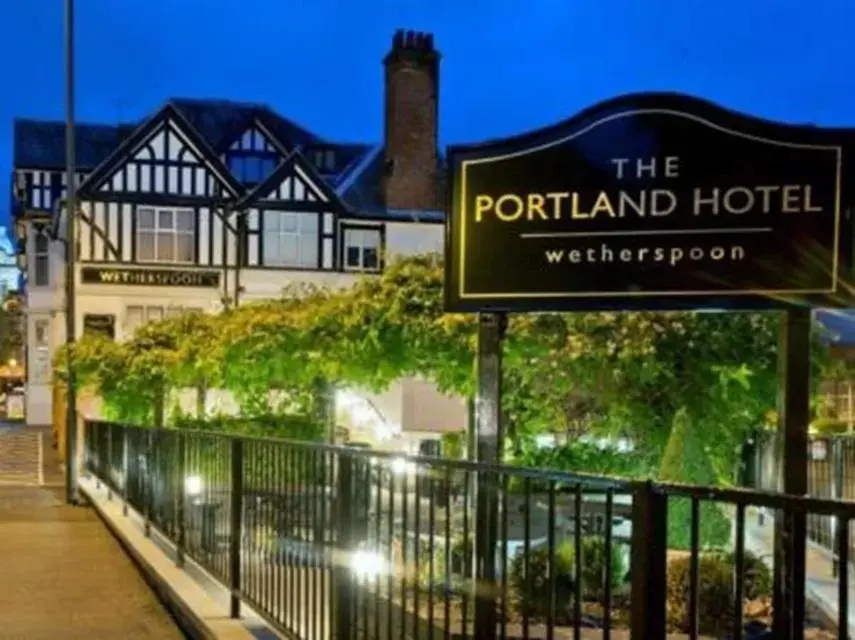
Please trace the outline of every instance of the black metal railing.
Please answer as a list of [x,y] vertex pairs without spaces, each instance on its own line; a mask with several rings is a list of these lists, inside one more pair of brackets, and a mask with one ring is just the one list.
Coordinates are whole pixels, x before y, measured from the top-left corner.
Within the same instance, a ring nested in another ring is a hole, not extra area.
[[[181,430],[140,428],[93,421],[86,425],[86,469],[143,517],[148,533],[153,527],[176,545],[178,564],[191,557],[231,590],[233,617],[244,601],[278,629],[305,640],[468,638],[489,639],[627,637],[659,640],[671,632],[690,637],[743,637],[744,631],[774,624],[779,639],[792,627],[846,628],[848,618],[849,550],[839,544],[838,620],[813,620],[806,616],[800,578],[805,572],[805,552],[791,549],[788,566],[773,556],[771,518],[760,524],[759,510],[772,514],[793,542],[811,517],[832,518],[841,531],[848,531],[855,505],[839,501],[788,497],[764,492],[667,485],[423,457],[411,458],[370,450]],[[777,563],[784,578],[772,584],[770,569]],[[717,549],[709,549],[709,538],[718,531]],[[780,606],[770,610],[769,598]]]
[[[829,436],[811,436],[808,445],[808,496],[819,498],[855,501],[855,435],[833,435]],[[748,458],[746,462],[749,469],[745,484],[758,490],[775,491],[779,488],[777,462],[780,458],[780,440],[776,433],[761,433],[746,451]],[[839,531],[833,518],[818,514],[811,514],[807,521],[808,539],[836,558],[836,550],[840,542],[838,538]],[[855,532],[849,531],[849,557],[855,557]]]

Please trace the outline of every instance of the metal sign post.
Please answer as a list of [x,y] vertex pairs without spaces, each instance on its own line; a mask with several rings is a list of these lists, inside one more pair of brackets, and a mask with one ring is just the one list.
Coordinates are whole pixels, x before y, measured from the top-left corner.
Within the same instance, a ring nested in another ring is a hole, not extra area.
[[76,337],[76,232],[75,220],[76,208],[76,175],[74,93],[74,21],[73,0],[65,0],[66,121],[66,172],[67,186],[66,209],[66,271],[65,286],[66,308],[66,342],[68,350],[66,437],[66,495],[68,504],[75,504],[79,503],[78,482],[77,393],[73,357],[73,347]]

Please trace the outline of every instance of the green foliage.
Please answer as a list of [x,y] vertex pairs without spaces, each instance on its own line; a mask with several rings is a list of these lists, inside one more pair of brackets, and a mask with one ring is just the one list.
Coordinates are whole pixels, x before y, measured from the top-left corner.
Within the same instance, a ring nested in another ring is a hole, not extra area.
[[810,431],[815,434],[824,436],[829,435],[833,435],[844,434],[848,432],[848,422],[834,418],[819,418],[810,423]]
[[462,432],[456,433],[446,433],[441,436],[441,446],[442,456],[446,458],[457,460],[464,459],[466,452],[466,435]]
[[19,303],[10,299],[0,306],[0,365],[4,365],[11,360],[20,360],[23,343],[23,329],[24,316],[20,310]]
[[[514,556],[509,572],[508,581],[515,594],[514,609],[519,616],[525,616],[533,620],[543,620],[548,614],[551,591],[550,577],[554,575],[554,586],[555,608],[557,621],[572,619],[573,577],[574,550],[572,544],[565,542],[556,547],[554,553],[554,562],[550,563],[548,547],[533,548],[527,555],[520,553]],[[526,557],[528,562],[528,570],[526,573]]]
[[[477,318],[474,314],[446,314],[443,303],[443,264],[438,254],[393,259],[381,275],[361,278],[350,288],[293,287],[276,300],[246,304],[217,315],[187,314],[140,327],[132,339],[114,348],[98,347],[111,358],[108,367],[91,360],[100,357],[97,349],[80,349],[76,362],[82,371],[95,371],[87,380],[122,419],[150,420],[170,390],[181,388],[226,389],[235,395],[245,416],[276,414],[310,415],[317,380],[380,391],[397,378],[414,375],[433,381],[445,392],[473,397]],[[741,444],[776,404],[777,315],[772,313],[604,312],[563,314],[512,314],[504,348],[504,411],[508,450],[514,460],[525,460],[537,435],[549,431],[574,442],[580,435],[633,439],[637,466],[623,469],[613,455],[603,454],[601,463],[578,451],[553,461],[565,469],[582,464],[590,471],[652,476],[669,440],[674,415],[684,407],[699,448],[706,452],[711,483],[729,480]]]
[[633,478],[649,476],[655,470],[654,461],[641,455],[629,455],[614,448],[602,447],[596,444],[576,441],[552,448],[529,448],[514,461],[528,467],[553,469],[570,472],[577,472]]
[[249,417],[220,415],[210,416],[203,419],[182,415],[174,418],[172,425],[176,429],[197,430],[260,437],[273,437],[282,439],[306,441],[323,441],[325,435],[323,429],[311,416],[284,414],[270,414]]
[[[699,631],[701,635],[719,637],[730,632],[734,613],[734,574],[733,554],[713,553],[702,553],[699,558],[699,574],[698,609]],[[689,628],[690,562],[689,555],[669,560],[667,570],[667,614],[669,623],[673,630],[687,632]],[[761,558],[745,553],[744,594],[747,600],[768,597],[771,591],[771,574]]]
[[[666,482],[707,485],[716,484],[716,475],[703,439],[699,436],[697,427],[693,424],[685,407],[681,407],[674,415],[671,432],[660,466],[659,479]],[[717,504],[703,501],[700,506],[700,543],[702,547],[717,547],[728,542],[730,535],[730,523]],[[690,545],[691,504],[688,498],[670,498],[668,507],[668,542],[671,549],[688,549]]]
[[[565,540],[555,547],[554,560],[550,568],[548,547],[539,547],[531,549],[528,555],[528,575],[526,575],[526,556],[522,553],[516,554],[512,560],[509,572],[509,583],[515,594],[514,606],[519,616],[527,615],[530,619],[543,619],[547,615],[550,596],[550,576],[554,574],[556,614],[560,620],[572,620],[576,556],[573,540]],[[606,550],[604,539],[597,536],[586,536],[581,539],[580,593],[584,601],[600,601],[604,597]],[[611,588],[617,587],[623,583],[627,570],[627,566],[619,546],[615,544],[611,548],[610,567]]]

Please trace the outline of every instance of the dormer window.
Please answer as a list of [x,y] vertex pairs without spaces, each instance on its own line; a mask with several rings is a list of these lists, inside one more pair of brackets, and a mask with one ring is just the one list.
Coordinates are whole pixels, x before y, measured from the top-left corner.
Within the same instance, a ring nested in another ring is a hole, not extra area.
[[227,157],[228,167],[236,179],[244,185],[251,186],[258,184],[268,177],[275,170],[279,163],[279,158],[277,154],[268,152],[242,151],[233,150],[228,152]]
[[317,149],[311,154],[312,163],[319,173],[323,175],[327,175],[336,173],[336,160],[335,151],[332,149]]

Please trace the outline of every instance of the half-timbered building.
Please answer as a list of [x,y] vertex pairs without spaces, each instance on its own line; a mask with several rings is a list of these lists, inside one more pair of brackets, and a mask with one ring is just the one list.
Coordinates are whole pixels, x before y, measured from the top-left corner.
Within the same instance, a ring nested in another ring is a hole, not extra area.
[[[286,285],[306,281],[333,286],[346,285],[359,275],[382,271],[384,256],[443,250],[440,161],[437,149],[437,94],[439,57],[430,35],[398,31],[385,61],[385,132],[378,143],[341,144],[323,138],[264,105],[219,100],[171,99],[142,122],[114,125],[77,125],[77,325],[83,329],[98,327],[121,341],[142,323],[190,308],[216,312],[225,306],[278,296]],[[51,421],[50,357],[64,340],[65,189],[63,124],[19,119],[15,124],[13,194],[19,248],[25,257],[27,323],[30,358],[27,405],[28,422],[40,425]]]

